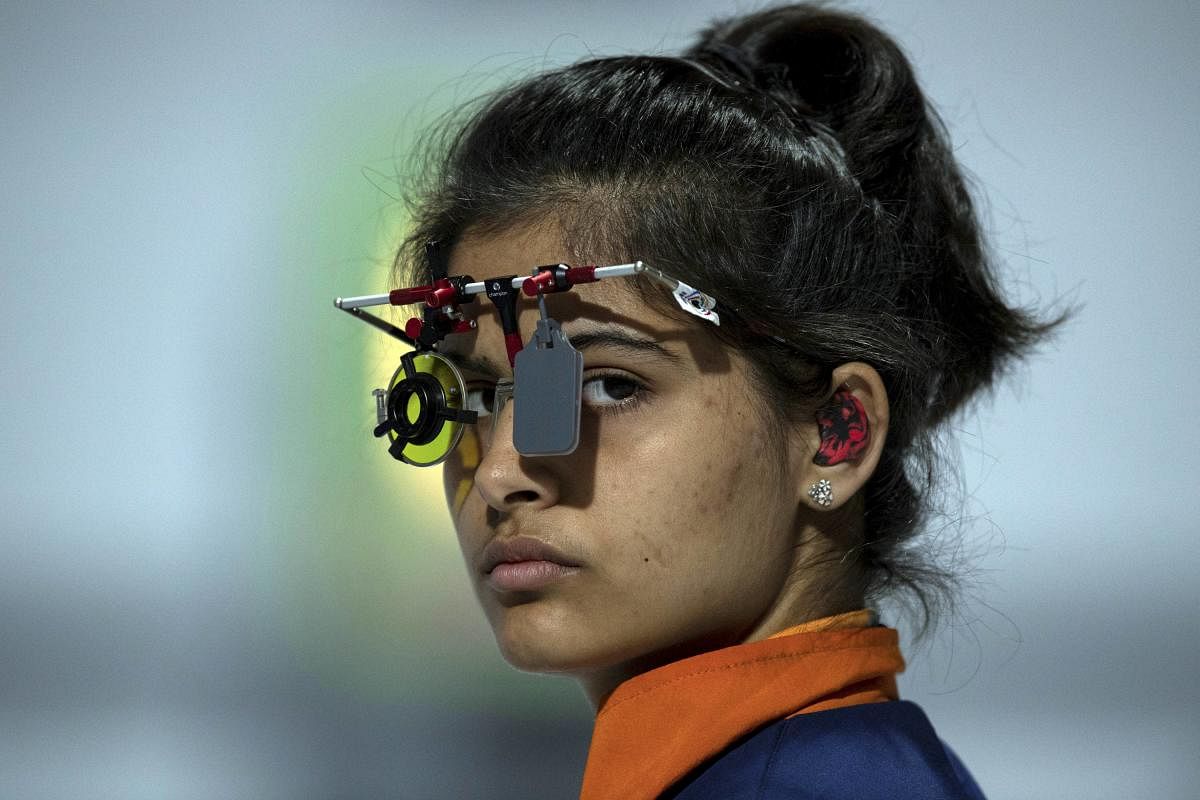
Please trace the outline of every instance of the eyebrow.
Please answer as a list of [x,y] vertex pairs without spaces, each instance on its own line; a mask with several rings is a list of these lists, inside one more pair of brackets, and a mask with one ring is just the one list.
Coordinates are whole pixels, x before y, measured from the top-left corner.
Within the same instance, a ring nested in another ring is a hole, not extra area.
[[581,351],[594,347],[605,347],[635,356],[650,355],[677,366],[683,363],[683,358],[652,339],[632,334],[621,328],[599,327],[594,329],[582,331],[569,336],[571,344]]
[[461,370],[470,372],[498,380],[501,376],[500,372],[490,359],[450,352],[438,351],[440,355],[445,357]]
[[[618,328],[602,326],[567,335],[571,345],[581,351],[599,347],[607,348],[635,356],[650,356],[677,366],[683,364],[683,358],[652,339],[635,335],[622,328]],[[462,370],[497,379],[501,376],[501,372],[492,360],[487,358],[450,352],[440,353],[451,360]]]

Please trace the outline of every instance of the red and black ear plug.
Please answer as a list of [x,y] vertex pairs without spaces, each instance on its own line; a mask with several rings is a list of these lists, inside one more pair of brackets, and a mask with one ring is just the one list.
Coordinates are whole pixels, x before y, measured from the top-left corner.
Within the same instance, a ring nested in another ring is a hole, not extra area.
[[860,400],[849,390],[839,389],[828,404],[816,412],[816,418],[821,434],[820,446],[812,462],[821,466],[829,466],[859,457],[869,444],[868,417]]

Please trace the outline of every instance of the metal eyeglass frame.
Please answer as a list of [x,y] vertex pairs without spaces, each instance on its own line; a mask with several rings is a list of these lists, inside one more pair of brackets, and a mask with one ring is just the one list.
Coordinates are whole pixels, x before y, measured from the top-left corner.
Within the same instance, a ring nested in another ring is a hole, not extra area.
[[[669,289],[682,310],[720,326],[720,309],[716,299],[640,261],[614,265],[573,267],[562,263],[535,267],[529,276],[508,275],[476,281],[469,275],[448,277],[445,253],[435,241],[425,247],[432,284],[398,289],[381,294],[335,299],[334,306],[415,348],[403,357],[387,391],[374,389],[377,420],[374,436],[392,438],[389,451],[396,459],[419,466],[431,466],[444,460],[457,446],[462,424],[476,423],[478,414],[463,407],[465,391],[461,376],[450,362],[441,358],[458,390],[417,367],[416,359],[425,354],[437,355],[437,345],[448,335],[473,331],[477,323],[463,314],[461,307],[484,293],[498,310],[510,366],[513,370],[514,446],[523,455],[564,455],[573,451],[578,441],[583,357],[571,347],[560,325],[547,314],[545,295],[567,291],[579,284],[643,274]],[[517,324],[516,304],[521,294],[538,300],[541,318],[528,344],[522,341]],[[363,309],[374,306],[422,306],[422,316],[409,319],[402,329]],[[427,446],[445,433],[447,423],[459,423],[439,457],[423,460],[406,453],[410,446]],[[523,384],[536,390],[522,391]]]

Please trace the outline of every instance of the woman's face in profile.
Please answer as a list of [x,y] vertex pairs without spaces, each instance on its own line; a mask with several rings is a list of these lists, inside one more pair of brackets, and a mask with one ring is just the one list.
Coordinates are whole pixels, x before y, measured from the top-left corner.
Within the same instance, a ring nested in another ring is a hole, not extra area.
[[[578,448],[568,456],[522,457],[512,446],[512,403],[499,414],[490,444],[470,434],[446,462],[444,477],[447,499],[471,580],[505,658],[519,669],[575,674],[631,674],[697,652],[745,640],[772,618],[790,610],[778,607],[795,556],[794,535],[801,492],[788,466],[780,476],[772,465],[782,451],[785,465],[798,463],[791,443],[774,441],[752,403],[746,365],[737,353],[710,339],[699,326],[668,318],[650,309],[615,279],[581,286],[547,298],[548,311],[584,356],[583,407]],[[555,229],[522,227],[497,235],[467,237],[453,249],[449,270],[482,280],[565,259]],[[479,322],[475,332],[447,337],[440,350],[461,363],[468,388],[485,394],[498,377],[511,379],[499,319],[485,298],[467,310]],[[496,544],[520,538],[535,539],[555,549],[574,567],[554,573],[534,588],[516,588],[486,571]],[[519,323],[523,341],[528,341],[539,312],[527,297],[520,304]]]

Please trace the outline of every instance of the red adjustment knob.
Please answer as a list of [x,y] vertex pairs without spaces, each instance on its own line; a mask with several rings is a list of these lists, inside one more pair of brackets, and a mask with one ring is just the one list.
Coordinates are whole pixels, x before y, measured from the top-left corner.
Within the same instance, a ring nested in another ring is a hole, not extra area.
[[557,264],[540,267],[538,273],[525,280],[521,286],[523,293],[531,297],[536,296],[540,292],[545,294],[568,290],[577,284],[597,281],[595,274],[596,266],[578,267],[570,267],[565,264]]
[[566,281],[571,285],[594,282],[598,280],[595,276],[596,266],[586,266],[584,267],[571,267],[566,270]]
[[426,305],[431,308],[437,308],[454,303],[457,293],[454,287],[449,285],[444,285],[436,288],[428,294],[425,300]]
[[430,291],[432,287],[426,286],[392,290],[388,293],[390,305],[405,305],[423,302]]
[[405,333],[410,338],[414,340],[418,339],[423,329],[424,324],[422,320],[419,318],[414,317],[407,320],[404,327]]
[[550,293],[556,291],[555,278],[554,274],[551,269],[547,269],[525,280],[521,285],[522,292],[529,297],[535,297],[539,292],[544,293]]

